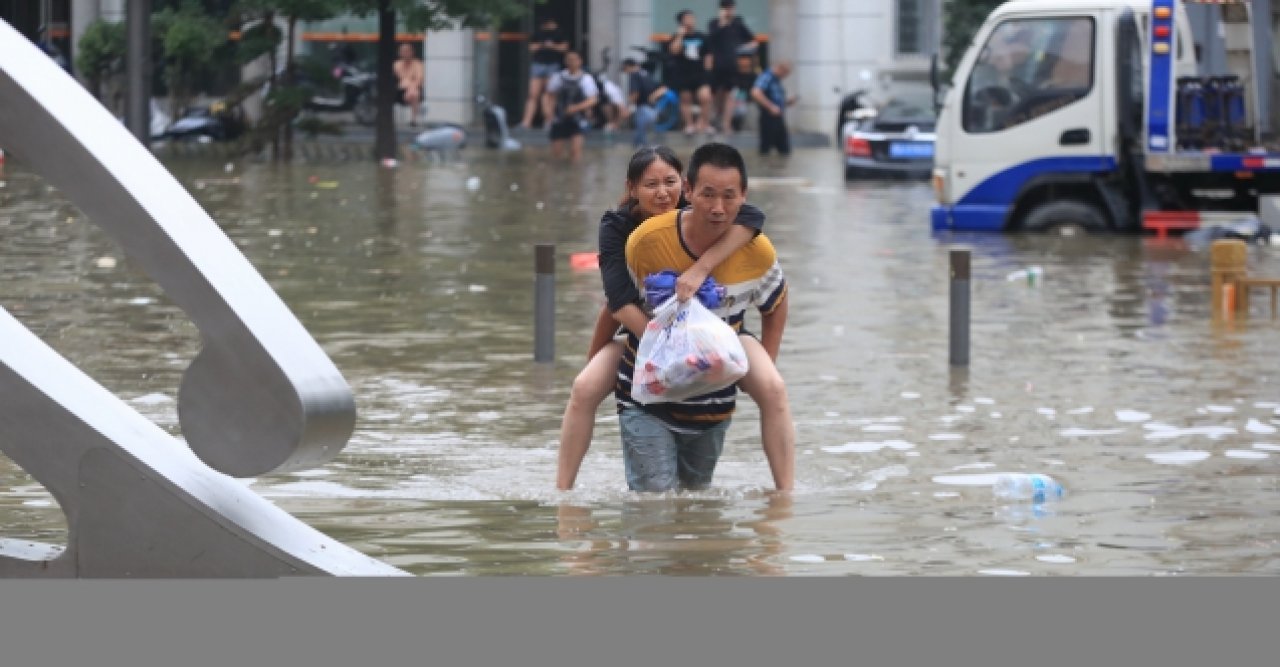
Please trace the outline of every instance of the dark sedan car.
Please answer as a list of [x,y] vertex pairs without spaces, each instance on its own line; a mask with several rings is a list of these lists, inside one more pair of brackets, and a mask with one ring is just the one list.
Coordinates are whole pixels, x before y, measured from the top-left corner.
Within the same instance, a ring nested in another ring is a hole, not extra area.
[[873,113],[867,110],[852,112],[853,117],[845,123],[842,131],[846,179],[862,176],[892,176],[927,179],[931,174],[934,152],[936,116],[932,102],[927,93],[916,95],[903,95],[891,98]]

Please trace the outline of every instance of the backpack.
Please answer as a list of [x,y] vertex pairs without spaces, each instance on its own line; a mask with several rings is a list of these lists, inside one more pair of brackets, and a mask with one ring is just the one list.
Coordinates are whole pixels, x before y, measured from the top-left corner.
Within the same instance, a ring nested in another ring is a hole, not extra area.
[[567,107],[581,102],[586,99],[581,83],[581,78],[585,73],[575,78],[571,78],[562,74],[560,78],[560,86],[556,94],[555,112],[557,117],[563,117]]

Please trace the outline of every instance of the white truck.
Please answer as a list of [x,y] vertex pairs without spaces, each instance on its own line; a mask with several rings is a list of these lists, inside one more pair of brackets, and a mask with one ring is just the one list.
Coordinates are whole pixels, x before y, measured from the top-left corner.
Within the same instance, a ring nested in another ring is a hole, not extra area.
[[1013,0],[998,7],[986,20],[959,65],[938,117],[933,183],[938,202],[931,214],[935,230],[1034,231],[1072,233],[1101,231],[1186,230],[1217,221],[1239,220],[1280,191],[1280,152],[1269,152],[1261,143],[1251,7],[1245,0],[1204,0],[1217,12],[1227,69],[1210,76],[1202,72],[1185,3],[1179,0]]

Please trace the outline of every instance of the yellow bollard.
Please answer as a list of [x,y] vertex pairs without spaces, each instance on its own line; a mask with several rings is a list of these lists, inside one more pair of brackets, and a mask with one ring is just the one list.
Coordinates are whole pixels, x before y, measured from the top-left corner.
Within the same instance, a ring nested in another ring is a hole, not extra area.
[[[1246,302],[1241,298],[1235,285],[1236,281],[1246,277],[1247,267],[1247,246],[1244,241],[1236,239],[1222,239],[1213,242],[1210,249],[1211,267],[1211,312],[1213,318],[1228,317],[1233,313],[1237,305],[1244,306]],[[1227,286],[1231,288],[1228,296]]]

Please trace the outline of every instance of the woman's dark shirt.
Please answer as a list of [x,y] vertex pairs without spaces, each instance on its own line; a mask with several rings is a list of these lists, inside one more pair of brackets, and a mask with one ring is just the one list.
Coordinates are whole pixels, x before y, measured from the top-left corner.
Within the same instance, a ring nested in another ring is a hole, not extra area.
[[[627,238],[644,220],[639,218],[631,207],[608,210],[602,217],[599,235],[599,264],[605,293],[610,311],[615,312],[632,303],[643,308],[642,297],[630,274],[626,264],[625,253]],[[753,229],[757,234],[761,231],[766,217],[763,211],[750,204],[743,204],[734,223]]]

